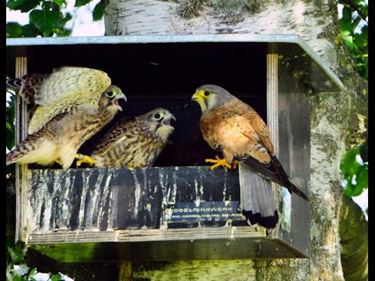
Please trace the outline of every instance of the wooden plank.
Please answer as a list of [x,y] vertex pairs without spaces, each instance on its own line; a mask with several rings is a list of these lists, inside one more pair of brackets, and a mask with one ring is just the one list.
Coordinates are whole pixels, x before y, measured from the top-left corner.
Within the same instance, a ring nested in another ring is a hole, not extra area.
[[29,170],[28,177],[30,185],[27,190],[27,195],[31,210],[23,215],[32,223],[28,233],[47,233],[60,230],[97,230],[101,231],[117,229],[148,229],[184,227],[197,227],[201,225],[211,226],[238,225],[246,225],[238,207],[240,199],[238,177],[238,171],[227,171],[223,169],[212,171],[206,166],[197,166],[193,167],[168,167],[150,168],[130,170],[126,169],[70,169],[65,171],[58,169],[35,169]]
[[205,227],[173,229],[143,229],[123,230],[101,231],[91,231],[87,230],[83,231],[73,231],[65,230],[47,233],[30,233],[27,242],[30,244],[43,244],[66,243],[100,242],[135,242],[156,241],[195,240],[230,239],[249,238],[259,238],[266,237],[266,229],[259,227],[253,227],[246,226],[242,227]]
[[[27,234],[25,230],[27,229],[27,221],[25,221],[23,214],[25,213],[26,209],[25,205],[27,204],[25,194],[23,191],[27,185],[27,180],[25,177],[27,170],[27,165],[16,165],[15,175],[16,183],[16,230],[15,237],[16,241],[19,240],[23,240],[27,239]],[[15,117],[16,125],[15,123],[16,128],[15,133],[16,131],[16,144],[19,144],[22,140],[26,138],[27,134],[27,128],[28,124],[27,115],[27,108],[26,104],[19,95],[16,95]],[[19,78],[26,74],[27,74],[27,65],[28,61],[26,56],[17,56],[15,59],[15,77]],[[22,52],[25,50],[21,50],[21,54]]]
[[226,259],[263,258],[287,258],[304,257],[304,255],[279,240],[270,239],[263,237],[251,237],[249,238],[223,239],[199,239],[181,240],[130,242],[115,242],[95,243],[91,242],[73,243],[44,244],[30,245],[31,248],[35,249],[45,255],[62,262],[102,262],[137,261],[165,261],[188,260],[196,259],[201,260]]

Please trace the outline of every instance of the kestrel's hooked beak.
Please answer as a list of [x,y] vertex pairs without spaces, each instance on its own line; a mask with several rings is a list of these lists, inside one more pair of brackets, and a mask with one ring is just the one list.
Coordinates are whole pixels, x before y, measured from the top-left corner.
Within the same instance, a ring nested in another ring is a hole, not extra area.
[[122,93],[119,94],[115,97],[113,103],[114,101],[114,103],[117,107],[119,111],[122,111],[123,110],[121,106],[119,104],[119,100],[122,99],[126,102],[127,102],[127,98],[124,93],[120,92]]
[[204,90],[198,90],[192,95],[191,100],[197,102],[200,106],[203,113],[206,109],[207,111],[206,96],[204,94]]
[[175,127],[171,126],[171,120],[177,121],[176,120],[175,116],[171,113],[167,113],[164,117],[162,123],[164,125],[165,125],[169,126],[173,128]]

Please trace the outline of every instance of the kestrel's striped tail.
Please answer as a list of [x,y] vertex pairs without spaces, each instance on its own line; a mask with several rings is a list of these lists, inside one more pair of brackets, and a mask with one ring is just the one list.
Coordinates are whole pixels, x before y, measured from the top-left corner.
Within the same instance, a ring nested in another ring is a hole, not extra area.
[[270,164],[263,164],[251,157],[249,157],[242,163],[253,171],[282,186],[288,189],[289,193],[294,193],[302,198],[307,201],[309,201],[307,195],[303,192],[294,184],[290,181],[288,176],[278,159],[274,156],[272,156]]
[[29,145],[25,143],[21,143],[21,144],[11,151],[6,155],[6,166],[10,165],[17,162],[31,151],[32,151],[32,149]]
[[38,151],[37,150],[39,147],[39,151],[41,145],[43,141],[43,137],[42,139],[39,134],[31,134],[18,145],[17,144],[16,148],[9,152],[6,156],[6,164],[7,166],[14,163],[19,162],[26,164],[27,163],[33,163],[37,161],[38,159]]
[[[251,225],[257,224],[266,228],[271,229],[275,227],[278,222],[278,213],[275,200],[273,194],[272,187],[268,181],[262,177],[256,174],[251,173],[247,173],[243,176],[248,177],[243,181],[247,184],[241,184],[241,199],[242,213],[246,218],[247,222]],[[251,186],[248,184],[251,183]]]

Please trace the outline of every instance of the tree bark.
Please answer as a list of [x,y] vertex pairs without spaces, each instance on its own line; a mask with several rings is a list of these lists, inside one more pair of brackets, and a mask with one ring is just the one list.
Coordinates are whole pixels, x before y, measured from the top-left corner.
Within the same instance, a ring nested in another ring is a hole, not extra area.
[[[341,79],[348,90],[341,93],[322,93],[318,95],[310,96],[311,110],[311,174],[310,178],[311,218],[310,241],[311,255],[309,259],[285,259],[257,260],[245,269],[249,272],[256,273],[254,279],[249,277],[240,280],[327,280],[337,281],[344,280],[342,265],[339,228],[342,191],[340,184],[342,178],[339,172],[340,161],[349,144],[353,143],[358,136],[359,127],[356,112],[367,116],[367,85],[354,70],[352,61],[339,36],[337,6],[337,2],[333,0],[304,1],[300,0],[289,1],[275,0],[262,1],[230,0],[226,1],[214,0],[188,0],[172,1],[150,0],[110,0],[106,10],[105,22],[107,35],[188,34],[248,33],[271,34],[299,34],[307,43],[330,67]],[[343,251],[343,263],[349,252]],[[340,232],[344,237],[347,232]],[[343,242],[349,238],[342,237]],[[224,260],[221,266],[226,266]],[[230,280],[227,275],[224,280]]]

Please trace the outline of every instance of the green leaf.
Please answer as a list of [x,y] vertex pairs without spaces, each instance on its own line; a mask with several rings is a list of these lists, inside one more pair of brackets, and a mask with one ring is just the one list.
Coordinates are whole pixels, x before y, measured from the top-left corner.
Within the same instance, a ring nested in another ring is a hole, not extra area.
[[13,127],[11,123],[7,121],[6,122],[6,129],[8,134],[8,131],[12,131],[13,129]]
[[95,7],[93,11],[93,20],[96,21],[101,20],[103,17],[106,4],[103,0],[99,2]]
[[353,30],[352,25],[352,12],[350,8],[346,6],[344,6],[342,13],[342,17],[339,22],[341,30]]
[[8,0],[7,4],[6,5],[9,9],[14,10],[21,10],[21,12],[28,12],[32,9],[36,7],[41,1],[42,0]]
[[66,4],[66,1],[64,0],[53,0],[54,3],[60,7],[64,4]]
[[368,168],[367,164],[360,163],[355,159],[360,152],[361,146],[358,146],[354,148],[347,151],[342,160],[340,164],[340,169],[344,176],[346,183],[344,194],[348,196],[356,196],[362,193],[363,190],[368,187]]
[[357,173],[356,181],[359,188],[363,189],[368,187],[368,167],[369,166],[365,165],[361,167]]
[[24,278],[18,275],[13,275],[12,278],[13,278],[12,281],[25,281]]
[[75,5],[75,7],[80,7],[85,5],[89,3],[91,0],[76,0]]
[[6,37],[12,38],[17,37],[22,37],[23,31],[22,26],[19,24],[15,22],[10,22],[6,24]]
[[35,25],[31,24],[27,24],[23,26],[23,36],[26,37],[38,37],[36,36],[41,35],[41,33]]
[[357,147],[352,149],[351,149],[348,151],[346,153],[340,164],[340,170],[345,174],[355,174],[358,169],[361,165],[361,164],[356,161],[356,155],[359,154],[359,148]]
[[51,276],[50,279],[52,281],[58,281],[62,280],[59,274],[55,274]]
[[348,180],[348,183],[345,189],[344,194],[351,197],[360,195],[363,191],[364,189],[368,187],[368,171],[367,166],[361,166],[357,172],[356,175],[356,182],[354,185],[351,181],[349,182]]
[[41,10],[37,9],[39,10],[34,10],[30,13],[29,17],[30,21],[30,24],[32,24],[38,29],[41,31],[43,36],[51,36],[58,30],[64,29],[64,27],[65,23],[71,19],[71,15],[69,14],[68,14],[64,17],[62,13],[58,10]]
[[36,268],[34,268],[30,271],[29,275],[33,280],[34,278],[33,279],[34,276],[37,272]]
[[25,252],[23,246],[23,244],[19,243],[18,243],[13,246],[15,247],[8,247],[8,252],[13,263],[17,264],[22,262],[25,256]]
[[363,48],[367,48],[368,41],[367,39],[367,35],[363,33],[357,33],[353,36],[354,38],[354,42],[359,49]]
[[43,36],[50,36],[50,34],[54,28],[57,20],[58,20],[59,16],[58,17],[58,12],[52,12],[48,10],[33,10],[30,14],[29,16],[29,20],[31,24],[32,24],[38,29],[42,32]]

